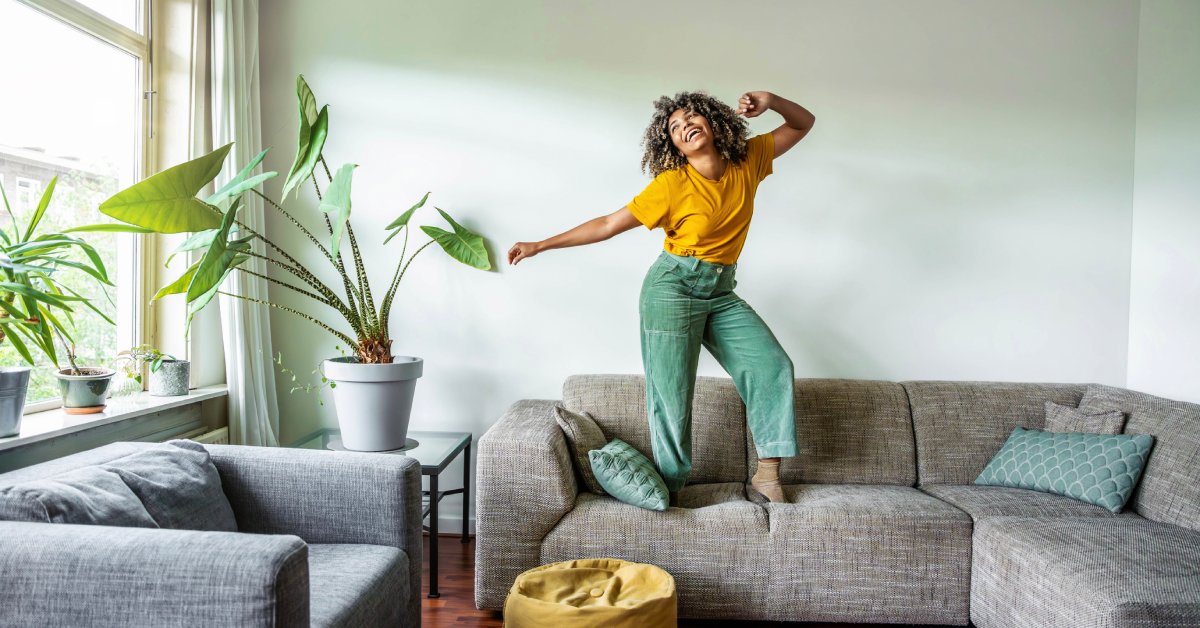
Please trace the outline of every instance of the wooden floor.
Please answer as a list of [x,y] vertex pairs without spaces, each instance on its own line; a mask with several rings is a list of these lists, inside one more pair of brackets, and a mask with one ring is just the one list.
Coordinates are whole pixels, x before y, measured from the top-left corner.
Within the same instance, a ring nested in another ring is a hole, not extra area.
[[[425,536],[424,559],[422,623],[423,628],[454,627],[477,627],[500,628],[503,624],[500,612],[476,610],[474,603],[474,541],[462,544],[459,536],[441,535],[439,539],[439,590],[441,597],[437,599],[428,599],[429,576],[428,561],[429,537]],[[733,627],[756,628],[831,628],[836,626],[862,628],[869,628],[869,625],[763,622],[746,621],[742,622],[695,620],[681,620],[678,625],[683,628],[718,628]]]

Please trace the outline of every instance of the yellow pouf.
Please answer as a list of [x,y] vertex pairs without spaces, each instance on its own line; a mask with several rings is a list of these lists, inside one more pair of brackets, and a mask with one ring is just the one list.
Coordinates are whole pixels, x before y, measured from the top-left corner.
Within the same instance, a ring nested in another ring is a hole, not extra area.
[[550,564],[526,571],[517,577],[506,600],[504,611],[505,628],[572,628],[581,627],[632,628],[673,628],[677,623],[677,599],[673,576],[657,566],[612,559],[581,559]]

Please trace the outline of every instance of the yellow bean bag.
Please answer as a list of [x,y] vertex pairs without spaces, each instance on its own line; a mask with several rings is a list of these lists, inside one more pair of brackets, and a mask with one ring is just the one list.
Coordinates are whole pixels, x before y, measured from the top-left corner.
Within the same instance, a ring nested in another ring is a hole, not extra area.
[[506,600],[504,611],[505,628],[565,628],[590,627],[621,628],[674,628],[677,623],[677,600],[673,576],[657,566],[612,559],[581,559],[550,564],[526,571],[517,577]]

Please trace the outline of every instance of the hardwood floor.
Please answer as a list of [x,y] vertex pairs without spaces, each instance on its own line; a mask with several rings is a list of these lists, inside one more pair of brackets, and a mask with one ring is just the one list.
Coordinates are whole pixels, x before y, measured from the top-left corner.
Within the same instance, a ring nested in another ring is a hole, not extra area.
[[[440,557],[439,574],[439,590],[441,597],[437,599],[422,598],[422,624],[423,628],[460,627],[502,628],[503,622],[500,612],[476,610],[474,603],[474,541],[462,544],[459,536],[443,535],[437,539]],[[728,627],[751,628],[832,628],[836,626],[862,628],[871,628],[863,624],[828,624],[781,622],[738,622],[703,620],[681,620],[678,625],[682,628],[724,628]],[[424,555],[423,596],[428,596],[429,578],[429,537],[425,536]]]

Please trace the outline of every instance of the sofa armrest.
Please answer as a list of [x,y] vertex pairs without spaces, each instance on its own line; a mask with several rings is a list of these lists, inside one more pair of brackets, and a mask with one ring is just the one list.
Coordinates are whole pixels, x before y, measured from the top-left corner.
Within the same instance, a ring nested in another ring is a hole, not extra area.
[[240,531],[273,534],[295,534],[309,543],[368,544],[392,546],[405,551],[409,558],[409,617],[419,617],[422,575],[422,506],[421,465],[417,460],[403,455],[224,445],[206,445],[222,479],[223,489],[231,503]]
[[309,581],[306,543],[293,536],[20,522],[0,522],[0,582],[5,583],[4,612],[0,614],[0,626],[48,625],[111,626],[156,625],[309,626]]
[[574,508],[578,490],[576,479],[565,437],[555,418],[554,407],[558,400],[522,400],[517,402],[479,439],[476,484],[476,604],[478,608],[500,609],[517,574],[540,564],[541,542],[564,515]]

